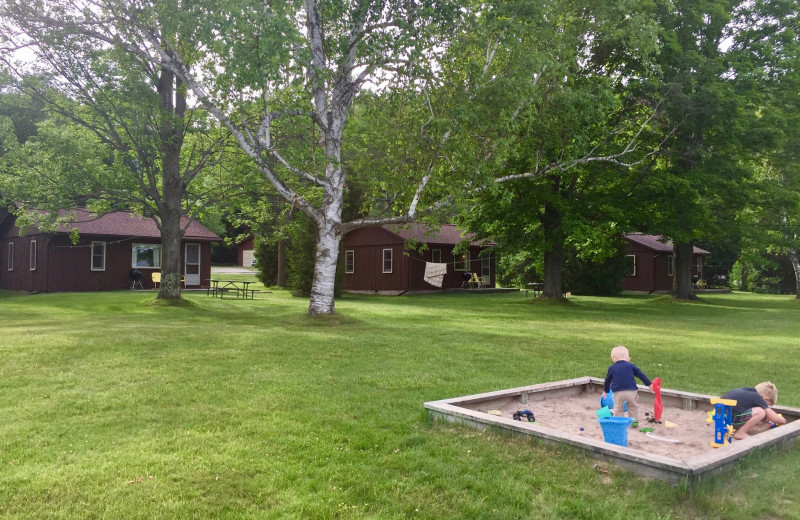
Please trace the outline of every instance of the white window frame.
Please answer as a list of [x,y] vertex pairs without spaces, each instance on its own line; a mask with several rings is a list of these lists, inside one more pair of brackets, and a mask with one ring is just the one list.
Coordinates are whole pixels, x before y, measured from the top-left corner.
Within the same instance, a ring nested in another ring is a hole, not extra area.
[[[393,272],[393,249],[389,248],[390,249],[382,249],[382,272],[385,274],[389,274]],[[388,270],[387,267],[387,259],[388,261]],[[388,251],[388,257],[386,256]]]
[[491,276],[491,257],[481,257],[481,261],[480,265],[481,273],[480,272],[481,277],[486,278],[487,284]]
[[697,260],[697,273],[698,279],[703,279],[703,274],[702,276],[703,270],[703,257],[698,255]]
[[460,254],[454,254],[454,271],[470,271],[470,251],[465,252]]
[[441,263],[442,261],[442,253],[441,249],[432,249],[431,252],[431,262],[434,263]]
[[668,255],[667,258],[667,276],[671,276],[670,277],[674,276],[674,259],[673,255]]
[[14,242],[9,242],[8,245],[9,246],[8,253],[8,271],[13,271],[14,269]]
[[[162,248],[161,244],[133,243],[132,248],[131,267],[135,269],[161,269]],[[137,264],[137,249],[140,248],[153,249],[158,251],[157,255],[154,254],[154,265],[143,265]]]
[[[106,242],[100,241],[91,241],[91,250],[90,267],[91,271],[106,271]],[[95,259],[97,255],[95,253],[95,247],[102,246],[102,267],[95,267]]]
[[[625,276],[628,277],[635,277],[637,274],[637,256],[635,255],[625,255],[626,262],[625,265],[626,273],[625,271]],[[628,264],[627,261],[628,258],[632,258],[632,270],[629,274],[627,271]]]
[[37,240],[31,240],[29,250],[29,267],[30,271],[35,271],[37,267],[37,258],[38,254],[37,247]]
[[354,274],[354,250],[345,250],[345,274]]

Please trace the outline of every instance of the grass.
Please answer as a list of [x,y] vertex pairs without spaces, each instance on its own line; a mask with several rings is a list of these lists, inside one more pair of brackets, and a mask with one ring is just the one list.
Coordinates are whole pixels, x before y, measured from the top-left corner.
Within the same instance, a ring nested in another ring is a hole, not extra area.
[[799,303],[787,297],[738,294],[705,296],[703,303],[676,303],[656,295],[615,298],[575,297],[565,306],[543,305],[516,294],[395,297],[347,296],[337,302],[338,317],[327,320],[305,318],[306,301],[275,290],[253,301],[208,298],[205,293],[186,293],[184,306],[154,305],[153,293],[123,292],[21,296],[0,292],[0,518],[406,519],[551,518],[617,519],[640,518],[689,519],[800,518],[795,490],[800,484],[800,453],[771,451],[748,458],[731,473],[690,488],[641,479],[571,448],[557,449],[532,441],[431,422],[421,406],[425,401],[587,375],[604,376],[612,345],[626,344],[637,364],[651,377],[661,376],[665,388],[714,394],[770,378],[779,386],[779,403],[800,407]]

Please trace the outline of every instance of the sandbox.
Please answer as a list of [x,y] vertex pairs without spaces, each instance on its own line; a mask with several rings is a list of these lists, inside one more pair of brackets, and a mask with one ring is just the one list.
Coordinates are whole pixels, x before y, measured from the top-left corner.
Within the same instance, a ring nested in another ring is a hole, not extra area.
[[[709,400],[715,396],[661,389],[663,408],[660,424],[648,422],[644,412],[653,413],[654,394],[642,386],[639,393],[640,408],[639,426],[628,431],[627,447],[606,443],[596,415],[603,389],[603,379],[588,377],[573,379],[429,402],[423,404],[433,417],[481,429],[498,428],[538,438],[545,442],[569,445],[584,449],[596,456],[607,459],[638,474],[675,483],[685,480],[692,482],[709,475],[730,469],[740,459],[754,451],[771,445],[792,446],[800,431],[800,408],[772,407],[787,419],[787,424],[773,429],[759,428],[748,439],[734,441],[713,449],[714,425],[706,420],[713,407]],[[514,421],[514,412],[529,410],[534,414],[535,422],[528,422],[527,416]],[[649,434],[641,432],[640,428],[654,428]],[[502,415],[490,415],[490,410]]]

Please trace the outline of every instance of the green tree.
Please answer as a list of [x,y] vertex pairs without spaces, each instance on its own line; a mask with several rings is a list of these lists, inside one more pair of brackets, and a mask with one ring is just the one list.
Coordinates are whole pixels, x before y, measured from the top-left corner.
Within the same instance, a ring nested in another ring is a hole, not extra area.
[[800,298],[800,165],[800,101],[797,94],[800,89],[800,22],[796,15],[796,6],[790,3],[775,1],[771,2],[758,2],[741,15],[748,18],[757,17],[762,23],[743,31],[736,48],[743,56],[737,66],[738,72],[745,78],[760,85],[758,116],[770,130],[770,145],[755,158],[755,175],[751,184],[752,202],[739,213],[739,222],[744,228],[744,243],[742,261],[745,273],[751,273],[749,286],[754,287],[756,283],[752,274],[775,268],[781,263],[778,255],[785,258],[790,266],[791,280],[784,280],[779,276],[770,282],[780,287],[792,286],[796,298]]
[[466,226],[502,243],[505,250],[534,250],[544,279],[544,298],[561,298],[564,263],[573,252],[586,260],[600,261],[614,254],[628,195],[639,184],[642,172],[653,160],[653,148],[646,150],[639,144],[658,103],[627,96],[631,84],[650,74],[649,58],[656,49],[656,30],[649,18],[648,3],[635,1],[608,3],[572,1],[551,3],[507,2],[491,4],[452,50],[445,73],[463,94],[454,93],[454,115],[462,131],[452,138],[456,146],[469,151],[458,158],[459,168],[479,173],[466,190],[477,195],[475,202],[461,217]]
[[[212,193],[199,184],[189,188],[204,169],[216,164],[226,138],[225,133],[210,128],[205,112],[188,106],[186,89],[181,79],[166,67],[157,66],[111,46],[102,47],[78,34],[65,33],[60,27],[29,16],[28,6],[16,6],[7,2],[2,13],[4,22],[0,27],[0,38],[6,48],[24,44],[34,50],[38,59],[34,68],[8,53],[1,58],[17,78],[15,87],[53,115],[37,136],[28,141],[17,156],[13,174],[6,179],[5,196],[23,204],[19,209],[22,223],[31,216],[24,213],[34,206],[55,216],[56,210],[86,204],[98,212],[121,207],[132,209],[154,220],[161,232],[162,244],[160,298],[180,298],[181,241],[185,228],[180,222],[184,212],[196,218],[208,203],[225,194],[217,182]],[[155,24],[157,34],[187,36],[188,32],[174,25]],[[38,79],[52,75],[51,81]]]
[[759,114],[762,108],[762,75],[752,75],[753,70],[763,66],[763,61],[753,52],[758,41],[776,43],[766,24],[753,24],[752,20],[764,20],[769,5],[781,2],[749,2],[733,0],[711,0],[702,2],[680,0],[657,3],[661,50],[657,61],[662,74],[659,82],[651,84],[644,93],[664,100],[658,123],[667,138],[662,147],[663,152],[642,193],[641,202],[649,215],[650,231],[672,239],[674,246],[675,270],[673,296],[679,299],[695,298],[692,286],[692,250],[694,242],[712,243],[719,247],[738,243],[740,231],[735,224],[735,215],[748,201],[748,180],[751,174],[754,155],[770,144],[769,128]]

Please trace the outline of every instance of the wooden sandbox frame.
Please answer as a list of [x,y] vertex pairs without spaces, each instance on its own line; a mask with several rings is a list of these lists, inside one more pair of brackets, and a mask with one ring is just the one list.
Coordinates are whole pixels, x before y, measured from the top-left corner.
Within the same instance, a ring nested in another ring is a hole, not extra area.
[[[586,392],[600,395],[603,390],[603,379],[590,377],[578,378],[428,402],[423,405],[433,417],[453,423],[466,425],[481,430],[497,428],[524,435],[528,435],[549,443],[571,445],[585,450],[595,456],[609,460],[622,467],[643,476],[667,481],[674,484],[684,481],[695,482],[711,475],[729,470],[741,459],[754,451],[769,446],[792,447],[800,432],[800,408],[777,406],[772,408],[787,419],[787,424],[758,434],[719,449],[709,451],[685,460],[681,460],[559,431],[538,425],[489,414],[488,410],[501,408],[512,403],[524,406],[548,398],[578,396]],[[709,411],[714,409],[709,400],[715,396],[662,389],[661,396],[664,407]],[[655,396],[646,388],[640,386],[640,403],[645,406],[652,405]]]

